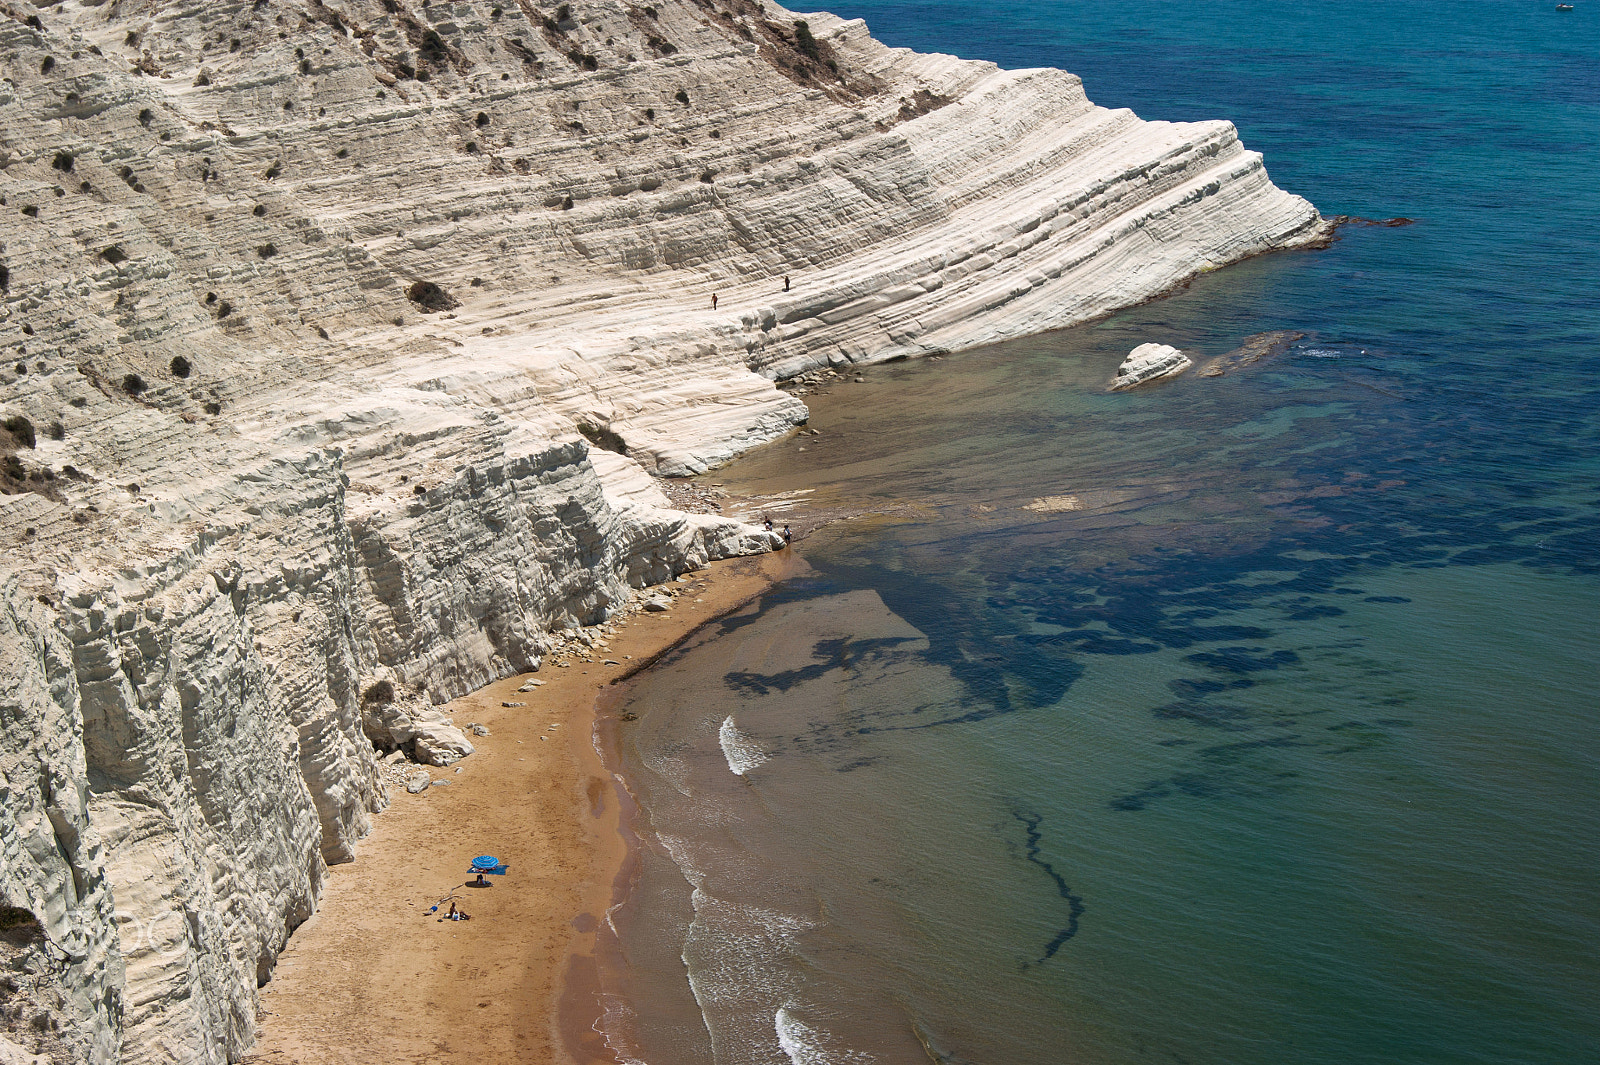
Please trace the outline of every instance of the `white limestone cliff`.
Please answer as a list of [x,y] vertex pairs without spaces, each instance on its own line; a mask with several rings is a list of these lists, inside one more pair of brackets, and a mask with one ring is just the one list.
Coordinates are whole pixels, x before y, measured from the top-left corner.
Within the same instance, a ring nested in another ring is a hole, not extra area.
[[[601,620],[623,598],[710,558],[768,549],[771,535],[721,518],[675,512],[647,475],[696,473],[791,430],[807,411],[773,382],[814,368],[952,350],[1075,323],[1153,296],[1201,270],[1319,239],[1326,227],[1308,202],[1277,189],[1228,123],[1162,124],[1088,103],[1077,78],[881,47],[860,23],[740,0],[588,0],[563,11],[531,0],[419,4],[406,0],[269,0],[196,7],[146,0],[0,8],[0,616],[0,912],[9,922],[0,946],[0,1029],[30,1052],[96,1062],[237,1061],[252,1041],[257,993],[293,928],[314,910],[327,864],[347,860],[385,801],[373,745],[414,742],[421,709],[535,664],[552,629]],[[391,683],[406,720],[362,710],[376,682]]]
[[1133,348],[1119,367],[1109,390],[1114,391],[1126,390],[1150,382],[1180,375],[1193,365],[1193,360],[1177,348],[1157,343],[1146,343]]

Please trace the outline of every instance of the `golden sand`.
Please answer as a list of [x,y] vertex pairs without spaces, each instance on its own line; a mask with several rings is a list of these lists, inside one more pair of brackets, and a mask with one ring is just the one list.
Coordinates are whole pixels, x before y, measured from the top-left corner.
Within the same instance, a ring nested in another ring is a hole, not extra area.
[[[613,1060],[588,1024],[599,1012],[593,981],[595,936],[626,858],[616,787],[592,744],[597,697],[610,685],[636,672],[705,623],[753,599],[797,563],[787,552],[715,563],[693,576],[705,586],[679,599],[668,613],[634,615],[593,661],[505,679],[453,702],[446,708],[458,725],[472,720],[490,728],[474,755],[431,776],[451,781],[414,796],[397,787],[354,862],[331,868],[318,914],[295,932],[262,996],[263,1017],[252,1061],[303,1065],[473,1062],[586,1063]],[[510,867],[486,888],[469,887],[469,864],[479,854],[493,854]],[[452,891],[471,921],[448,921],[428,908]],[[530,675],[547,682],[533,693],[516,692]]]

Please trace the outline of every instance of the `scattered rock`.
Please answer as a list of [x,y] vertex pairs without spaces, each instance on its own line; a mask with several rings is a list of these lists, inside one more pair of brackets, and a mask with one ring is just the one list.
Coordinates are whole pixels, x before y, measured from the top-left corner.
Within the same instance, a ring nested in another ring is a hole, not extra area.
[[409,778],[405,784],[406,792],[413,794],[418,794],[426,790],[432,782],[428,772],[420,771]]
[[645,600],[643,604],[643,609],[649,612],[659,613],[669,611],[672,605],[670,599],[663,596],[655,596]]
[[1177,349],[1170,346],[1154,343],[1145,343],[1134,348],[1119,367],[1116,377],[1110,387],[1110,391],[1119,391],[1135,387],[1149,382],[1179,375],[1192,366],[1192,360]]
[[1324,230],[1322,236],[1307,247],[1316,248],[1326,248],[1338,240],[1341,235],[1340,230],[1346,227],[1377,227],[1396,228],[1415,224],[1418,220],[1407,217],[1395,217],[1383,219],[1371,219],[1358,216],[1338,215],[1323,219]]
[[502,707],[510,708],[523,707],[527,705],[527,702],[515,701],[502,701],[501,703]]
[[424,764],[440,767],[448,766],[473,753],[475,748],[462,731],[454,727],[448,720],[441,717],[437,721],[425,722],[423,728],[413,741],[417,761]]
[[475,723],[470,726],[470,730],[473,735],[480,737],[486,737],[491,734],[489,729],[485,725]]
[[1249,336],[1235,349],[1210,361],[1200,372],[1200,376],[1211,377],[1223,376],[1227,371],[1254,364],[1276,356],[1304,337],[1306,333],[1289,330],[1276,330]]
[[381,675],[363,689],[361,709],[363,730],[376,747],[395,748],[407,753],[418,763],[445,767],[474,752],[474,748],[464,733],[439,711],[422,704],[394,683],[390,677]]
[[392,765],[405,760],[405,752],[397,748],[386,755],[383,760],[386,763]]
[[523,693],[535,691],[539,687],[544,685],[546,681],[534,679],[530,679],[517,689],[518,693]]

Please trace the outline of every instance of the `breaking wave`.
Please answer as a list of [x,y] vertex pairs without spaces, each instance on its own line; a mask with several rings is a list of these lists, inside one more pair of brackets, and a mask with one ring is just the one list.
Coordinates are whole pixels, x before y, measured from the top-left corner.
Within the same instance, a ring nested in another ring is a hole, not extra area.
[[742,777],[751,770],[769,761],[769,755],[750,737],[735,726],[732,714],[723,721],[719,731],[719,741],[731,772]]

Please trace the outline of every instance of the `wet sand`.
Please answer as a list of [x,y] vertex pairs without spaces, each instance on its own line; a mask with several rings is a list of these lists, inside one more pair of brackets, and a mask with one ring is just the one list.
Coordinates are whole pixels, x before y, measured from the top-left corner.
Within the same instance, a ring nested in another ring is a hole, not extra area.
[[[508,678],[448,704],[455,723],[478,722],[490,728],[474,755],[431,776],[451,781],[414,796],[391,786],[391,808],[378,815],[354,862],[331,868],[317,914],[295,932],[263,994],[259,1040],[248,1061],[305,1065],[473,1061],[588,1063],[613,1060],[584,1020],[598,1015],[594,983],[596,935],[628,856],[617,792],[593,745],[596,699],[609,685],[640,670],[706,622],[749,601],[800,563],[786,552],[715,563],[693,574],[669,613],[634,615],[590,664],[575,660],[564,669],[548,661],[539,673]],[[510,870],[486,888],[469,888],[468,864],[478,854],[495,854]],[[453,891],[471,921],[443,921],[428,908]],[[534,692],[516,692],[529,676],[547,682]]]

